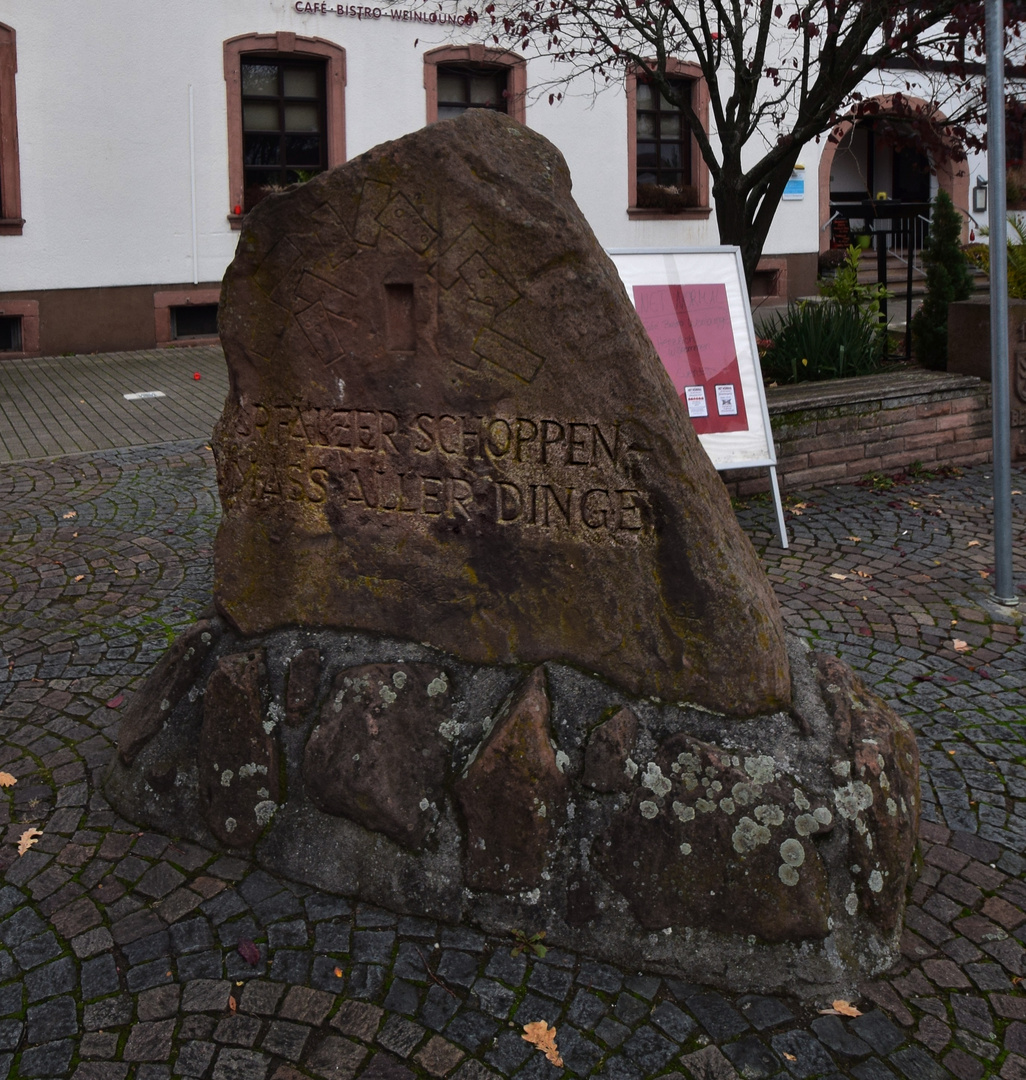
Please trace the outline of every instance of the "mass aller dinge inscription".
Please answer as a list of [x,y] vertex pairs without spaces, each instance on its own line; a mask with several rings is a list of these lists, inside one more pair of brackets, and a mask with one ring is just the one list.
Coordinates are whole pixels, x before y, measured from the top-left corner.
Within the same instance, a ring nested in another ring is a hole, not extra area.
[[229,472],[230,497],[259,505],[281,501],[331,505],[348,520],[368,510],[380,515],[410,515],[470,522],[482,517],[502,526],[516,525],[594,534],[652,532],[647,492],[630,483],[630,457],[651,452],[623,430],[620,423],[519,416],[471,416],[422,412],[404,416],[388,409],[304,407],[260,404],[243,405],[237,412],[236,431],[242,452]]

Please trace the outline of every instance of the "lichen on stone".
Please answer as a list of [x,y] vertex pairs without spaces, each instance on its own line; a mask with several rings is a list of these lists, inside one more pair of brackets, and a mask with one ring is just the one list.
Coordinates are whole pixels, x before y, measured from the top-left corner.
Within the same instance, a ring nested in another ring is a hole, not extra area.
[[695,811],[693,807],[684,804],[678,801],[674,801],[672,805],[673,812],[683,824],[695,819]]
[[784,820],[784,813],[782,808],[773,804],[764,804],[755,808],[754,813],[756,819],[766,826],[773,827],[780,826]]
[[670,780],[664,776],[659,766],[654,762],[649,762],[646,767],[645,772],[641,780],[642,785],[650,790],[658,797],[664,796],[670,792],[672,785]]
[[747,816],[743,816],[735,828],[732,835],[732,843],[734,850],[741,854],[751,851],[760,845],[769,843],[771,838],[770,830]]
[[786,864],[797,867],[803,864],[805,860],[805,849],[801,842],[793,838],[787,838],[780,846],[779,850],[781,857]]
[[791,865],[785,863],[780,866],[778,870],[778,877],[784,884],[792,887],[798,884],[800,877],[798,871]]
[[643,817],[649,820],[653,819],[659,814],[659,808],[657,804],[649,800],[640,801],[639,808],[640,812]]
[[446,676],[443,672],[429,683],[426,689],[428,697],[433,697],[447,692],[448,688],[448,681]]

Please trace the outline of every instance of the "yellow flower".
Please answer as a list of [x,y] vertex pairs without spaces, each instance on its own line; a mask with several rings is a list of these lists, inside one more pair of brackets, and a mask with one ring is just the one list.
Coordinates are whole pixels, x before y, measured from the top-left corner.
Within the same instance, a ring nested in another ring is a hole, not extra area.
[[803,357],[801,363],[802,361],[802,365],[807,367],[808,365],[808,359]]

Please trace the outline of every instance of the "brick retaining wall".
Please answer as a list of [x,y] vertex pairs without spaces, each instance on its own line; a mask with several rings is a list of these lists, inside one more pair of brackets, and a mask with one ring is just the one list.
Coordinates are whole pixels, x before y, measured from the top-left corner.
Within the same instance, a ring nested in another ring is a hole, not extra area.
[[[766,392],[782,490],[857,481],[868,473],[898,471],[917,461],[925,465],[973,465],[991,461],[991,385],[975,377],[922,370],[907,370],[859,378],[772,388]],[[732,470],[721,474],[732,496],[741,496],[769,490],[768,472],[764,470]]]

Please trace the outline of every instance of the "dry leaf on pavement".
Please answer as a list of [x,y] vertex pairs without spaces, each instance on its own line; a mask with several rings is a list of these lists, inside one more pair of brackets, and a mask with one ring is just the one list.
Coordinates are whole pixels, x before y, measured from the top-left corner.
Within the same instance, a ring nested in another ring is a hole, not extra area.
[[19,856],[23,855],[29,850],[31,846],[37,842],[38,838],[42,836],[42,831],[33,827],[31,827],[23,832],[18,842],[18,852]]
[[968,542],[967,547],[971,547],[980,546],[981,542],[978,540],[973,540]]
[[968,651],[970,647],[966,641],[961,639],[953,639],[952,644],[955,651],[962,652]]
[[4,787],[4,788],[12,786],[17,783],[16,778],[11,774],[7,772],[0,772],[0,787]]
[[849,1017],[857,1017],[862,1015],[861,1011],[843,999],[839,999],[832,1002],[833,1009],[841,1015]]
[[548,1061],[558,1067],[563,1067],[563,1062],[556,1046],[556,1027],[549,1028],[545,1021],[538,1021],[524,1025],[524,1032],[522,1038],[544,1052]]

